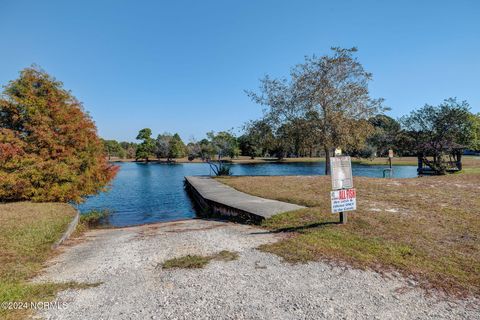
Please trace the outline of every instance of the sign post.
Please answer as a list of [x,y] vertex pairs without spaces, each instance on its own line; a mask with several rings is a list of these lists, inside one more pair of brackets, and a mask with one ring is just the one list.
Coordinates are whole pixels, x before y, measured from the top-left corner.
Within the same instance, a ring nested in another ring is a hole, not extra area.
[[389,162],[389,166],[391,170],[392,168],[392,160],[394,156],[393,150],[391,149],[390,148],[388,152]]
[[347,211],[351,211],[356,210],[356,191],[353,187],[349,189],[344,189],[331,191],[331,199],[332,213],[339,213],[340,221],[344,225],[347,221]]
[[339,213],[340,223],[345,224],[347,221],[347,211],[351,211],[356,210],[356,191],[353,187],[353,180],[351,164],[351,158],[348,156],[336,156],[331,159],[332,180],[331,203],[331,209],[332,213]]
[[393,151],[394,150],[390,149],[388,151],[388,160],[389,168],[383,170],[383,177],[386,178],[388,172],[388,178],[392,178],[393,176],[392,160],[393,158]]

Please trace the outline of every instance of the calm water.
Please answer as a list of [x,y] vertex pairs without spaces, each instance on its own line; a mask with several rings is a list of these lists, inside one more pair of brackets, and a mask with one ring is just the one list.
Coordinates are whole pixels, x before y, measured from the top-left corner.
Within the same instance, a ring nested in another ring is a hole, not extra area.
[[[194,217],[195,213],[192,202],[184,190],[183,180],[186,175],[210,175],[210,169],[208,164],[198,163],[176,164],[165,164],[121,163],[119,172],[113,183],[112,188],[107,192],[89,198],[78,207],[81,212],[87,212],[93,209],[107,209],[112,213],[109,222],[115,226],[136,225],[140,224]],[[232,171],[234,175],[316,175],[323,174],[324,168],[324,163],[292,163],[284,164],[269,163],[265,164],[232,164]],[[384,166],[353,165],[353,174],[357,176],[382,177]],[[400,178],[415,177],[417,174],[415,166],[394,166],[394,176]]]

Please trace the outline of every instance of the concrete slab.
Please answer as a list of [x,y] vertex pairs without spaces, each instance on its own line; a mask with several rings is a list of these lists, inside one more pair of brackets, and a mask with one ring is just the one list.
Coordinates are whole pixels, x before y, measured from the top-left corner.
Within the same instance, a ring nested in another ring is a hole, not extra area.
[[280,213],[301,209],[305,207],[289,203],[254,196],[238,191],[207,176],[187,176],[185,178],[188,184],[207,202],[211,202],[257,216],[264,219]]

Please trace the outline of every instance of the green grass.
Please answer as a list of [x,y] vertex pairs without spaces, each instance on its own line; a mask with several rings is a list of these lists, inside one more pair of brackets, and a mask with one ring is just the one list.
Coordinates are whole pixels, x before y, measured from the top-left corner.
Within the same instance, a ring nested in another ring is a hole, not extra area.
[[188,256],[178,257],[180,258],[175,258],[165,261],[162,265],[163,268],[166,269],[180,268],[187,269],[202,268],[207,265],[210,261],[211,259],[210,257],[195,255],[186,255]]
[[[32,283],[28,281],[39,272],[45,263],[53,254],[51,247],[61,236],[76,213],[71,205],[55,203],[37,203],[21,202],[17,203],[0,204],[0,302],[27,301],[27,302],[46,301],[53,298],[57,292],[69,288],[81,288],[89,285],[74,283]],[[20,319],[28,316],[29,310],[13,311],[0,309],[0,318],[11,319]]]
[[97,228],[100,226],[108,225],[109,223],[110,212],[107,210],[93,210],[89,212],[84,214],[81,214],[80,219],[80,223],[86,227],[91,229],[93,228]]
[[238,253],[224,250],[212,255],[207,256],[193,255],[188,255],[181,257],[171,259],[167,260],[162,264],[162,268],[167,269],[173,269],[177,268],[188,269],[202,268],[206,266],[209,262],[213,260],[222,261],[232,261],[238,259],[239,256]]
[[324,260],[336,264],[347,264],[360,269],[368,268],[381,272],[395,271],[417,280],[423,288],[439,290],[454,296],[480,295],[480,175],[477,167],[472,166],[463,174],[406,179],[380,179],[355,177],[354,184],[357,190],[357,211],[348,213],[348,223],[344,225],[338,223],[338,214],[331,214],[329,194],[331,185],[329,177],[225,177],[218,180],[244,192],[263,197],[305,205],[309,208],[277,215],[264,221],[263,226],[272,232],[289,233],[286,238],[278,242],[261,246],[261,250],[276,254],[291,263],[303,263],[309,261]]
[[463,174],[480,174],[480,167],[468,167],[466,168],[465,168],[461,171],[458,173]]

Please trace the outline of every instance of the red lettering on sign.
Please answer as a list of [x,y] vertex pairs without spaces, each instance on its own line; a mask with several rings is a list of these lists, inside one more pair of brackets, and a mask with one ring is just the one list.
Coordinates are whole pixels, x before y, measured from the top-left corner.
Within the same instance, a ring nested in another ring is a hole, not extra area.
[[350,199],[355,198],[356,194],[355,193],[355,189],[350,189],[348,190],[347,191],[349,200]]

